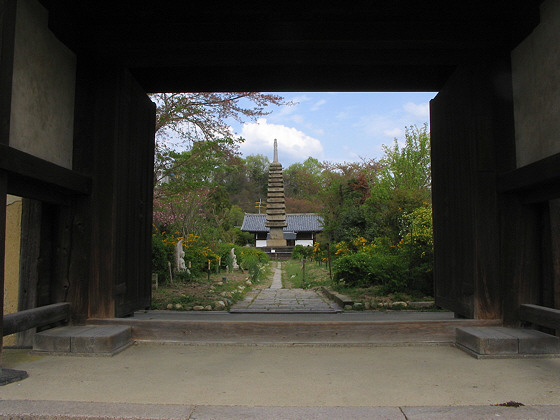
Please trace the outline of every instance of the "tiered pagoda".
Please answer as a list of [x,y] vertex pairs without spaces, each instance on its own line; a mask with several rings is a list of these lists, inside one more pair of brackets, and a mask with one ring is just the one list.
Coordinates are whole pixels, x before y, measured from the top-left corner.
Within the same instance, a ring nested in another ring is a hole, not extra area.
[[287,241],[284,238],[283,228],[287,226],[286,219],[286,210],[283,177],[282,166],[278,159],[277,139],[274,139],[274,159],[269,168],[267,202],[266,221],[265,225],[269,230],[270,233],[267,242],[267,247],[283,247],[287,245]]

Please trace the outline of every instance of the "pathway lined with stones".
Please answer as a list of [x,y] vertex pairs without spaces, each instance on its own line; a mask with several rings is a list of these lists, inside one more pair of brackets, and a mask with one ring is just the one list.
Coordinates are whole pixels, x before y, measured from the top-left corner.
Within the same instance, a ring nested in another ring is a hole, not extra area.
[[278,262],[273,275],[273,280],[271,285],[268,289],[254,290],[248,293],[244,300],[232,306],[229,312],[236,313],[331,313],[340,312],[341,308],[335,303],[313,290],[297,289],[282,289],[281,275],[282,271],[281,262]]

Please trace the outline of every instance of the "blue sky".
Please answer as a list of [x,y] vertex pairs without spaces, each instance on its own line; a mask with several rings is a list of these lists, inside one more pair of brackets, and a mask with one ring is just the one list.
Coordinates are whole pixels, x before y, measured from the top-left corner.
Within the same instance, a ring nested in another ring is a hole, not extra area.
[[437,94],[433,92],[393,92],[359,93],[337,92],[299,92],[289,93],[277,93],[296,104],[292,106],[276,107],[271,114],[257,121],[243,124],[232,124],[233,131],[247,140],[239,147],[243,155],[264,154],[272,160],[273,148],[273,140],[277,138],[279,146],[279,159],[285,168],[295,162],[303,162],[309,155],[321,161],[340,162],[359,161],[363,158],[379,158],[383,155],[382,144],[392,145],[395,137],[400,140],[404,139],[404,127],[411,125],[422,125],[429,122],[429,101]]

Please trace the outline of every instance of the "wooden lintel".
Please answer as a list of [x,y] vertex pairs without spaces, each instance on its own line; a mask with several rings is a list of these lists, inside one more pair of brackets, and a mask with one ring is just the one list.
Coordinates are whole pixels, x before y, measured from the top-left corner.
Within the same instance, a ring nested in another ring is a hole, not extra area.
[[553,329],[560,329],[560,310],[536,305],[530,304],[522,304],[520,307],[519,314],[521,320],[540,326]]
[[4,321],[3,334],[4,336],[27,330],[31,328],[47,325],[62,321],[66,321],[69,318],[70,304],[64,302],[22,311],[10,314],[4,316]]
[[[60,166],[3,144],[0,144],[0,170],[4,170],[8,175],[9,183],[28,184],[36,183],[39,185],[59,191],[62,194],[75,194],[86,195],[90,193],[91,189],[91,178],[66,168]],[[9,186],[9,190],[14,190]]]
[[498,178],[498,191],[505,193],[516,193],[527,197],[527,201],[532,202],[545,201],[552,198],[560,197],[560,153],[559,153],[525,166],[504,174]]
[[61,206],[65,206],[69,204],[71,200],[70,195],[63,193],[57,188],[47,184],[29,178],[7,175],[8,184],[7,191],[9,194],[42,202]]

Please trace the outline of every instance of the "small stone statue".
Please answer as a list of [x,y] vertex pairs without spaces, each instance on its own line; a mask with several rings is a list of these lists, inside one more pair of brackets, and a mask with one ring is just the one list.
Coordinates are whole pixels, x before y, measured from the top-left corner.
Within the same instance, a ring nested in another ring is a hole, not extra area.
[[187,269],[184,259],[185,255],[185,253],[182,246],[183,240],[181,240],[176,244],[175,249],[175,263],[176,271],[179,272],[186,271]]
[[236,256],[234,250],[234,248],[232,248],[230,252],[231,259],[232,263],[232,270],[239,269],[239,266],[237,262]]

